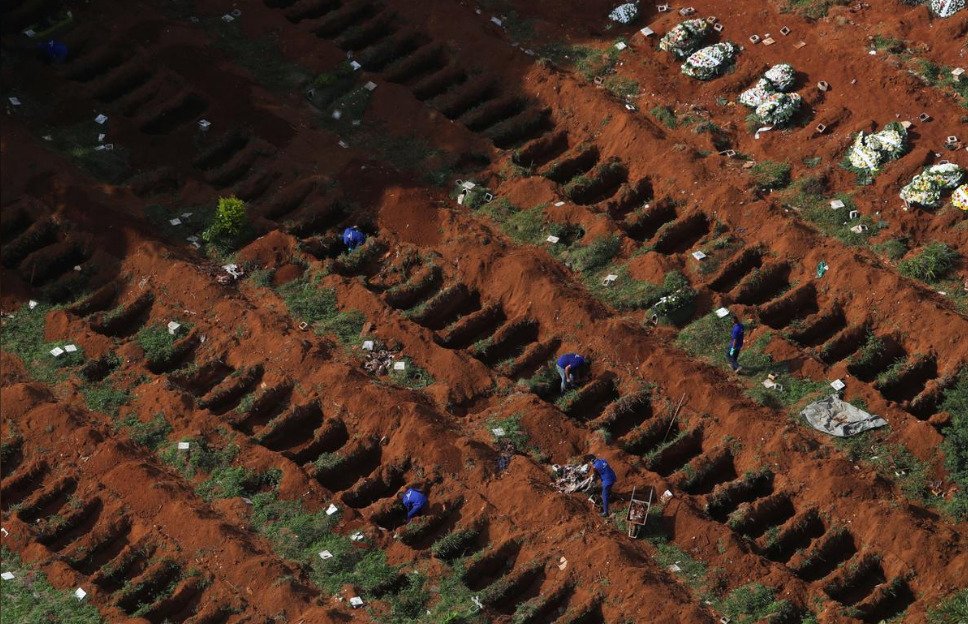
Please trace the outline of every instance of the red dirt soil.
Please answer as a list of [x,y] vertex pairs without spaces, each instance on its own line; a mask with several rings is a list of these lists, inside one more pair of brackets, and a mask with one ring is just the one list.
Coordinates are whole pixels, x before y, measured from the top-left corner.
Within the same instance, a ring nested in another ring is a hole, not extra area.
[[[527,598],[563,591],[547,623],[594,603],[588,622],[717,622],[712,606],[656,558],[657,547],[598,517],[584,496],[557,493],[548,467],[592,452],[607,459],[618,475],[616,509],[622,509],[634,486],[675,494],[654,519],[656,531],[715,574],[720,593],[756,581],[826,622],[875,622],[904,612],[904,622],[926,622],[928,609],[968,579],[965,525],[903,495],[898,486],[786,412],[752,401],[742,380],[676,346],[677,329],[642,323],[644,311],[621,312],[596,299],[579,275],[542,246],[514,242],[491,220],[454,202],[455,179],[473,179],[522,209],[545,203],[550,222],[578,224],[586,242],[615,233],[632,277],[659,283],[667,270],[681,270],[700,294],[696,319],[722,305],[758,323],[746,343],[771,332],[768,352],[806,378],[848,380],[846,396],[889,421],[889,443],[906,445],[948,489],[939,448],[947,415],[939,411],[938,395],[968,361],[968,321],[947,298],[908,278],[868,247],[848,247],[814,229],[773,196],[756,192],[740,161],[719,157],[706,135],[661,126],[646,111],[660,105],[710,118],[752,159],[793,163],[793,176],[823,175],[832,190],[853,189],[858,209],[888,222],[876,240],[907,236],[912,249],[938,239],[968,255],[965,214],[955,209],[903,211],[896,193],[923,165],[945,158],[965,165],[964,152],[937,154],[960,114],[954,99],[897,68],[888,53],[868,54],[867,37],[880,34],[930,43],[920,55],[945,65],[963,64],[967,11],[945,21],[895,2],[855,10],[837,6],[818,22],[780,11],[780,3],[695,1],[699,16],[714,15],[726,26],[721,37],[745,44],[749,33],[793,29],[770,47],[746,45],[734,72],[708,83],[690,80],[637,29],[649,24],[660,36],[682,18],[647,8],[635,28],[606,28],[609,2],[462,3],[445,0],[270,1],[246,3],[234,25],[218,19],[236,6],[224,1],[111,3],[98,0],[74,9],[68,63],[50,67],[33,58],[24,37],[4,37],[3,96],[17,94],[25,105],[8,109],[1,135],[3,246],[26,244],[50,221],[53,233],[3,265],[2,312],[30,314],[24,304],[67,286],[78,263],[90,297],[47,313],[45,340],[79,345],[88,361],[116,353],[122,364],[108,379],[132,392],[121,412],[145,422],[162,412],[173,428],[167,440],[235,438],[239,467],[281,470],[278,495],[316,510],[340,504],[339,534],[361,531],[394,563],[439,577],[451,573],[429,550],[396,540],[385,518],[404,483],[430,484],[432,512],[447,519],[434,538],[461,527],[485,526],[478,550],[508,559],[477,581],[512,579],[536,562],[542,571],[502,604],[484,609],[487,620],[504,623]],[[380,616],[348,607],[349,587],[336,600],[315,584],[307,563],[286,560],[254,527],[241,497],[206,503],[190,480],[130,438],[111,415],[87,409],[80,372],[50,383],[34,380],[15,353],[0,353],[2,435],[14,450],[2,468],[3,544],[43,570],[57,588],[83,587],[108,622],[365,622]],[[372,336],[395,346],[434,379],[425,389],[407,390],[363,371],[361,349],[302,328],[276,289],[308,271],[335,291],[340,309],[362,311]],[[243,39],[273,42],[274,53],[309,76],[331,71],[352,49],[364,66],[353,78],[377,84],[359,127],[333,122],[301,84],[268,85],[221,38],[224,29],[237,29]],[[513,157],[549,142],[539,166],[594,145],[599,163],[618,158],[630,185],[647,177],[651,195],[620,215],[607,206],[630,188],[611,185],[582,206],[566,199],[560,185],[541,175],[508,175]],[[183,229],[164,222],[231,193],[247,200],[257,237],[232,258],[249,271],[273,269],[268,287],[249,278],[223,284],[220,265],[184,240],[203,229],[191,216]],[[731,101],[770,65],[785,60],[800,71],[810,122],[754,140]],[[860,328],[896,340],[903,356],[930,355],[930,371],[887,393],[848,370],[848,355],[824,361],[820,349]],[[630,41],[616,72],[640,85],[635,111],[568,68],[537,61],[525,51],[555,41],[605,48],[620,35]],[[855,131],[925,112],[934,120],[914,125],[913,149],[865,188],[837,166]],[[519,384],[557,352],[591,355],[595,374],[573,411],[558,409],[552,396]],[[127,161],[124,182],[97,180],[42,137],[81,124],[90,143],[103,131]],[[135,337],[141,329],[173,320],[191,324],[182,359],[166,371],[151,370]],[[163,560],[198,571],[138,618],[118,588],[153,578]],[[385,246],[361,269],[313,250],[354,222]],[[348,434],[329,450],[362,458],[330,482],[315,475],[313,437],[342,421]],[[503,471],[489,422],[517,414],[535,452],[517,453]],[[641,204],[665,202],[683,233],[664,244],[634,226]],[[763,266],[786,264],[772,292],[760,298],[743,293],[744,252]],[[700,273],[689,253],[726,234],[738,240],[715,273]],[[364,49],[346,43],[385,17],[402,39],[391,62],[382,63],[372,47],[394,36],[375,28]],[[56,4],[25,2],[5,10],[5,29],[18,33]],[[441,277],[403,306],[394,304],[392,286],[423,270]],[[438,293],[464,290],[468,302],[434,316],[414,312]],[[318,406],[321,426],[273,439],[268,421],[293,423]],[[788,334],[827,316],[835,319],[821,340],[797,342]],[[247,417],[242,404],[278,388],[266,419]],[[146,309],[109,327],[104,313],[138,300]],[[743,493],[744,476],[766,469],[773,477]],[[408,73],[397,64],[424,54],[435,60]],[[511,24],[529,20],[529,41],[517,44]],[[361,15],[340,27],[334,16],[356,7]],[[428,181],[425,174],[447,169],[445,188]],[[511,118],[521,129],[504,136],[494,129]],[[105,574],[119,562],[131,563],[121,578]],[[832,268],[819,282],[813,272],[822,259]],[[103,130],[89,121],[102,112],[111,118]],[[896,597],[885,593],[894,581],[908,588]],[[825,94],[810,86],[821,79],[833,85]],[[206,134],[196,128],[202,116],[214,124]],[[146,76],[132,87],[125,72]],[[801,162],[820,156],[816,170]]]

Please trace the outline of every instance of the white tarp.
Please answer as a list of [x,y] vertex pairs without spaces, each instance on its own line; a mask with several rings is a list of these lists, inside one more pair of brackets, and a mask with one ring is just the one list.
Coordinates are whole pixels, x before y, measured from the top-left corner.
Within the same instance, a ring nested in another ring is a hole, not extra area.
[[811,426],[818,430],[837,437],[849,437],[870,429],[881,427],[888,424],[884,419],[870,414],[845,401],[841,400],[835,394],[805,406],[801,414]]

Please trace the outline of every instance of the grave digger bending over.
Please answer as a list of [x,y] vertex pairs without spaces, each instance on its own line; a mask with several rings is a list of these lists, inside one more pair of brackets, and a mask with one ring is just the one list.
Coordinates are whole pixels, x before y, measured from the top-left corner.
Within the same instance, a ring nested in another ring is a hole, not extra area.
[[415,487],[410,487],[404,492],[400,494],[401,501],[407,512],[406,520],[409,522],[428,506],[428,497]]
[[575,353],[565,353],[558,358],[556,362],[556,368],[561,378],[561,392],[564,393],[570,388],[575,387],[583,383],[589,372],[590,365],[587,359],[580,355]]

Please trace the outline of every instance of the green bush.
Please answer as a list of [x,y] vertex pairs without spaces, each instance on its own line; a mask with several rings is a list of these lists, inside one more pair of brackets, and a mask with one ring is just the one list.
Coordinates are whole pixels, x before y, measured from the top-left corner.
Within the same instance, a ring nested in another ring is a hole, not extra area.
[[130,399],[130,394],[127,390],[115,388],[110,383],[103,383],[92,386],[85,386],[82,390],[88,409],[110,415],[116,415],[120,407],[126,404]]
[[788,602],[775,600],[775,591],[756,582],[733,590],[723,601],[721,608],[722,613],[738,624],[752,624],[759,621],[768,616],[780,612]]
[[199,484],[195,491],[208,502],[216,499],[231,498],[255,494],[264,488],[277,486],[282,476],[281,470],[273,469],[262,471],[256,471],[238,466],[228,466],[215,468],[206,480]]
[[935,242],[929,244],[918,254],[913,257],[903,260],[899,263],[898,268],[901,274],[911,278],[926,282],[935,282],[947,276],[955,266],[960,258],[959,252],[943,243]]
[[236,247],[243,239],[250,227],[246,210],[246,205],[244,201],[234,196],[219,198],[215,215],[213,221],[203,233],[203,240],[222,250],[228,250]]
[[566,262],[573,270],[583,273],[595,271],[603,268],[616,256],[620,249],[620,238],[616,235],[607,235],[598,238],[588,245],[579,247],[568,253]]
[[664,296],[652,307],[651,311],[661,323],[678,325],[688,321],[694,311],[697,294],[690,284],[686,277],[677,271],[671,271],[665,276],[662,288]]
[[790,164],[771,161],[762,161],[754,166],[751,170],[751,176],[753,181],[757,187],[763,190],[771,190],[783,188],[789,185],[791,168]]
[[342,312],[338,310],[335,290],[320,287],[318,275],[311,278],[303,276],[284,285],[278,290],[291,314],[300,320],[312,324],[317,334],[322,335],[329,333],[335,334],[343,344],[350,344],[358,338],[364,323],[364,317],[359,311],[353,310]]

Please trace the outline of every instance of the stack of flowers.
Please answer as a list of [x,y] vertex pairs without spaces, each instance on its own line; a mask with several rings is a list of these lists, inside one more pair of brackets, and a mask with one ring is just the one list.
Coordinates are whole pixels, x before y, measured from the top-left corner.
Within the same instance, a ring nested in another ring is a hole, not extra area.
[[612,10],[609,16],[610,20],[623,24],[629,24],[637,18],[639,11],[637,4],[629,2],[621,5]]
[[962,9],[966,6],[966,0],[930,0],[929,4],[931,11],[939,17],[944,18],[950,17]]
[[900,196],[905,202],[912,203],[931,208],[937,207],[941,202],[941,196],[943,191],[956,189],[965,176],[965,170],[953,163],[931,165],[914,177],[912,181],[901,189]]
[[723,42],[699,50],[688,57],[682,66],[681,70],[684,75],[701,80],[709,80],[725,72],[733,62],[739,49],[736,45],[729,42]]
[[968,184],[963,184],[956,189],[952,195],[952,202],[955,207],[968,212]]
[[680,59],[685,58],[695,51],[709,35],[711,27],[704,19],[694,19],[681,22],[660,39],[659,48],[669,52]]
[[740,103],[754,110],[754,115],[758,122],[774,126],[780,126],[789,122],[796,115],[803,101],[799,95],[785,93],[793,87],[795,80],[795,71],[790,64],[778,64],[768,70],[755,86],[743,92],[738,99]]
[[793,87],[795,80],[795,70],[790,64],[782,63],[773,66],[764,74],[764,78],[772,84],[776,91],[784,93],[788,92]]
[[879,171],[882,165],[903,155],[907,149],[907,130],[899,122],[893,122],[886,125],[881,131],[867,135],[862,131],[858,133],[853,144],[849,149],[846,155],[845,167],[855,172],[864,183],[869,183],[870,179]]

